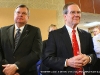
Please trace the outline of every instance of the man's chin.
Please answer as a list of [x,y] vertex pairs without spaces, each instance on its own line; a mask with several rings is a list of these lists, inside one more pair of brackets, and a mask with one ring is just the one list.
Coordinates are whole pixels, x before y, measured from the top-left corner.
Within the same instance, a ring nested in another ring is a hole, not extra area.
[[15,22],[18,24],[26,24],[23,22]]
[[78,25],[80,23],[74,23],[74,25]]

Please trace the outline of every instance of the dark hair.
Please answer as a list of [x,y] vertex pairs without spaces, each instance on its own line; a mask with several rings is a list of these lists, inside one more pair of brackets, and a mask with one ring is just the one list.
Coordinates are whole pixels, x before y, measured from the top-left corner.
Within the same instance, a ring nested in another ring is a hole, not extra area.
[[68,6],[73,5],[78,5],[76,3],[72,2],[65,4],[63,8],[63,14],[67,14],[68,12]]
[[29,16],[30,12],[29,9],[26,5],[22,4],[18,5],[15,9],[16,10],[18,8],[27,8],[28,14]]

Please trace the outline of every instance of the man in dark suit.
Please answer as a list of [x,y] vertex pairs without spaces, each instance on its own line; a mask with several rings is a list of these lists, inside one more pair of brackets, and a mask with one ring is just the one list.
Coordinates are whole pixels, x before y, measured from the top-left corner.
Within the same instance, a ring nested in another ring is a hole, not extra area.
[[[0,33],[0,51],[2,51],[3,57],[2,63],[3,65],[2,64],[3,69],[3,73],[6,75],[37,75],[37,71],[36,66],[37,61],[40,59],[40,55],[42,47],[42,40],[40,30],[38,27],[32,26],[28,24],[27,23],[27,22],[29,18],[29,9],[25,6],[27,5],[19,5],[15,10],[14,14],[14,18],[15,24],[9,26],[3,27],[1,28]],[[20,30],[19,33],[20,33],[19,40],[17,37],[18,42],[16,46],[14,46],[16,42],[14,40],[17,34],[18,29]]]
[[[47,67],[51,68],[51,71],[52,75],[77,75],[77,72],[82,72],[81,75],[83,74],[84,75],[91,75],[91,73],[90,69],[91,65],[95,63],[96,59],[96,55],[93,49],[93,44],[91,34],[83,30],[78,28],[77,25],[79,24],[81,16],[81,11],[78,5],[74,3],[68,3],[67,5],[66,3],[63,9],[63,14],[65,22],[65,26],[64,26],[61,28],[56,30],[49,33],[49,36],[45,52],[43,58],[43,62]],[[73,28],[76,32],[76,36],[79,48],[79,52],[78,50],[77,55],[74,55],[74,50],[73,52],[74,47],[72,46],[74,46],[71,39],[72,39],[72,32]],[[78,69],[81,69],[81,71],[78,71]]]
[[[51,75],[50,71],[49,73],[50,69],[50,68],[46,66],[41,62],[40,69],[42,74],[45,75]],[[53,31],[57,29],[57,26],[53,24],[51,24],[48,29],[48,33],[49,32]],[[49,40],[44,40],[43,42],[42,55],[43,56],[46,48],[47,42]],[[45,71],[45,72],[44,73],[44,71]],[[48,71],[48,72],[47,73],[47,71]]]

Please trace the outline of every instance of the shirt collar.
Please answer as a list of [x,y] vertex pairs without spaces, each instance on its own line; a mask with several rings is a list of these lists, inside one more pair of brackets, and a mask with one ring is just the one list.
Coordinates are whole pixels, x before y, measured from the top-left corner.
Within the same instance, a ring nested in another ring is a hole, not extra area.
[[[69,33],[71,33],[73,29],[70,27],[67,25],[65,25]],[[77,33],[77,25],[74,29],[74,31],[75,29]]]
[[[20,28],[21,32],[22,32],[25,26],[25,25],[21,27]],[[15,32],[18,28],[19,29],[15,23]]]

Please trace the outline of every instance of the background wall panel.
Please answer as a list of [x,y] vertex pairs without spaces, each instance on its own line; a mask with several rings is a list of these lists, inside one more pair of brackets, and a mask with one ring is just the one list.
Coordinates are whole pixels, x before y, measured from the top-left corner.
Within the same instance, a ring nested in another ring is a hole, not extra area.
[[95,13],[100,14],[100,0],[93,0],[94,2]]
[[89,13],[93,13],[100,14],[100,9],[99,11],[100,5],[100,0],[65,0],[65,4],[69,2],[73,2],[77,3],[80,7],[83,13],[84,12]]
[[80,3],[79,0],[65,0],[65,4],[69,2],[73,2],[79,5],[80,7]]
[[82,12],[85,12],[94,13],[94,11],[93,0],[80,0],[81,8]]

